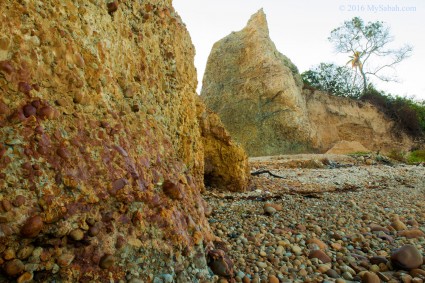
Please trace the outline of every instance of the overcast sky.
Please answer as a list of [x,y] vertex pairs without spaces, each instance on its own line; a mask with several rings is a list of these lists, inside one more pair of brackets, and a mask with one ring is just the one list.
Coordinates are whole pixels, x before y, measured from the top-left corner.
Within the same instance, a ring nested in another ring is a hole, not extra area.
[[[271,38],[280,52],[289,57],[301,72],[305,71],[322,62],[331,62],[343,65],[349,60],[348,55],[336,56],[331,45],[327,39],[333,29],[339,26],[345,21],[357,16],[367,21],[383,21],[390,26],[391,32],[395,39],[393,43],[395,48],[409,42],[414,48],[413,55],[397,67],[398,78],[401,83],[380,83],[378,87],[394,94],[409,96],[414,96],[419,99],[425,100],[425,0],[325,0],[321,1],[313,0],[173,0],[173,5],[186,24],[196,49],[195,63],[198,73],[199,90],[208,56],[214,43],[232,32],[241,30],[246,24],[252,14],[263,8],[267,16]],[[389,7],[394,10],[388,12]]]

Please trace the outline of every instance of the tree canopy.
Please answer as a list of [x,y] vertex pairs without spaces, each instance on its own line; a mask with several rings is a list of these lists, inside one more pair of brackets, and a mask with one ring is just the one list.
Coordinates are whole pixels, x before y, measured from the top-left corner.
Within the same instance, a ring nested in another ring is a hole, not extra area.
[[362,86],[359,80],[357,80],[354,72],[351,68],[344,66],[338,66],[334,64],[330,63],[322,63],[317,66],[301,74],[304,84],[308,85],[317,89],[328,92],[338,96],[342,96],[354,98],[359,98],[362,93]]
[[336,52],[349,54],[350,60],[346,63],[351,65],[360,74],[362,81],[363,92],[366,92],[369,82],[369,77],[374,77],[383,81],[396,81],[394,74],[388,74],[389,69],[393,71],[395,66],[411,55],[413,48],[409,44],[396,49],[390,48],[389,44],[394,40],[390,33],[390,28],[380,21],[365,23],[360,17],[354,17],[352,20],[344,22],[342,26],[332,30],[329,40],[333,45]]

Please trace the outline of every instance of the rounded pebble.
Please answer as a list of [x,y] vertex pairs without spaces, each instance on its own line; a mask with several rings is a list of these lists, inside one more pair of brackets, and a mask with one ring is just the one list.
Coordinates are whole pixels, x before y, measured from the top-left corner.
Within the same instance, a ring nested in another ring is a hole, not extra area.
[[111,267],[115,262],[115,260],[113,256],[109,254],[105,254],[107,255],[102,256],[101,260],[100,258],[99,266],[104,269],[107,269]]
[[412,245],[405,245],[392,253],[391,258],[393,265],[402,269],[408,270],[417,268],[422,265],[423,261],[422,255],[416,247]]
[[24,224],[20,231],[22,236],[28,238],[32,238],[36,237],[40,233],[43,228],[44,224],[42,219],[40,216],[36,215],[29,218]]

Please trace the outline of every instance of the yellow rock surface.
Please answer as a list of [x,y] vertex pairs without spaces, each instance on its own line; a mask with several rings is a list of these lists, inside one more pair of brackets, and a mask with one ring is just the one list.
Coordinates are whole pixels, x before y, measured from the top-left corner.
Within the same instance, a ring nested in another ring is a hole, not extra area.
[[[148,277],[170,272],[169,267],[174,267],[175,282],[189,282],[194,275],[186,273],[185,266],[197,255],[198,268],[208,274],[203,256],[206,245],[213,239],[204,213],[206,208],[200,192],[204,189],[204,140],[209,141],[206,136],[201,137],[196,108],[196,72],[193,61],[195,52],[186,28],[168,0],[124,1],[83,0],[67,1],[27,1],[3,0],[0,6],[0,215],[0,251],[9,246],[15,254],[21,245],[35,249],[30,263],[36,277],[61,282],[108,282],[122,280],[128,274],[139,274],[144,283],[153,279]],[[213,160],[216,167],[221,160],[233,160],[244,165],[239,169],[232,169],[232,177],[246,169],[243,150],[237,149],[235,154],[229,147],[219,146],[225,157]],[[247,180],[222,177],[237,190],[244,190]],[[18,277],[24,270],[9,267],[9,275]],[[208,142],[208,156],[217,156]],[[71,231],[80,231],[77,237],[70,237]],[[211,120],[213,127],[219,127],[219,121]],[[23,259],[18,268],[30,262]],[[3,261],[0,270],[5,268]]]
[[243,148],[239,145],[232,141],[230,136],[224,127],[217,114],[205,108],[202,102],[198,102],[198,114],[204,148],[205,172],[205,183],[209,186],[223,190],[236,191],[245,191],[248,185],[250,173],[248,163],[248,157]]

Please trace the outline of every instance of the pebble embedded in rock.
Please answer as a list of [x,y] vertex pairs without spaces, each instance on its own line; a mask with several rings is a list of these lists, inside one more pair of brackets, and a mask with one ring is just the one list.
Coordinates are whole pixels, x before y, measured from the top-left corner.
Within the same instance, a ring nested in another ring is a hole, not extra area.
[[90,227],[88,231],[89,235],[92,237],[94,237],[99,234],[100,230],[98,226],[97,225],[93,225],[95,226]]
[[32,238],[36,237],[40,233],[43,228],[44,224],[42,218],[38,215],[29,218],[24,224],[20,231],[22,236],[28,238]]
[[15,249],[10,248],[6,249],[3,253],[3,258],[6,260],[10,260],[15,258],[16,256],[16,254],[14,250]]
[[62,267],[65,267],[70,265],[73,260],[74,260],[75,256],[71,254],[61,254],[57,259],[57,264]]
[[73,240],[78,241],[82,240],[84,237],[84,232],[80,229],[76,229],[72,230],[69,234],[69,235]]
[[34,249],[34,247],[29,245],[24,247],[18,251],[17,255],[19,259],[24,260],[31,256],[32,253]]
[[12,209],[12,205],[8,200],[4,199],[3,199],[1,203],[2,205],[2,209],[3,207],[4,211],[8,212],[9,211]]
[[163,183],[162,188],[163,190],[166,195],[170,198],[174,200],[181,200],[183,199],[182,190],[180,185],[175,183],[168,180],[167,180]]
[[107,4],[108,13],[111,15],[117,11],[118,9],[118,3],[117,1],[113,1],[108,3]]
[[23,112],[26,118],[28,118],[28,117],[36,115],[37,110],[33,105],[29,104],[28,104],[23,107]]
[[115,263],[115,259],[114,259],[113,255],[107,254],[100,259],[99,266],[104,269],[108,269]]
[[25,266],[24,265],[20,260],[16,259],[13,260],[9,261],[7,261],[3,266],[4,272],[9,276],[14,277],[18,276],[20,274],[24,271]]
[[25,200],[26,200],[24,196],[20,195],[19,195],[13,200],[13,204],[15,207],[19,207],[25,204]]
[[28,283],[33,282],[33,274],[30,272],[26,272],[24,273],[17,279],[17,283]]
[[415,246],[411,245],[406,245],[402,247],[393,252],[391,256],[391,261],[395,267],[397,267],[401,269],[408,270],[414,269],[420,267],[423,263],[423,258],[420,252]]

